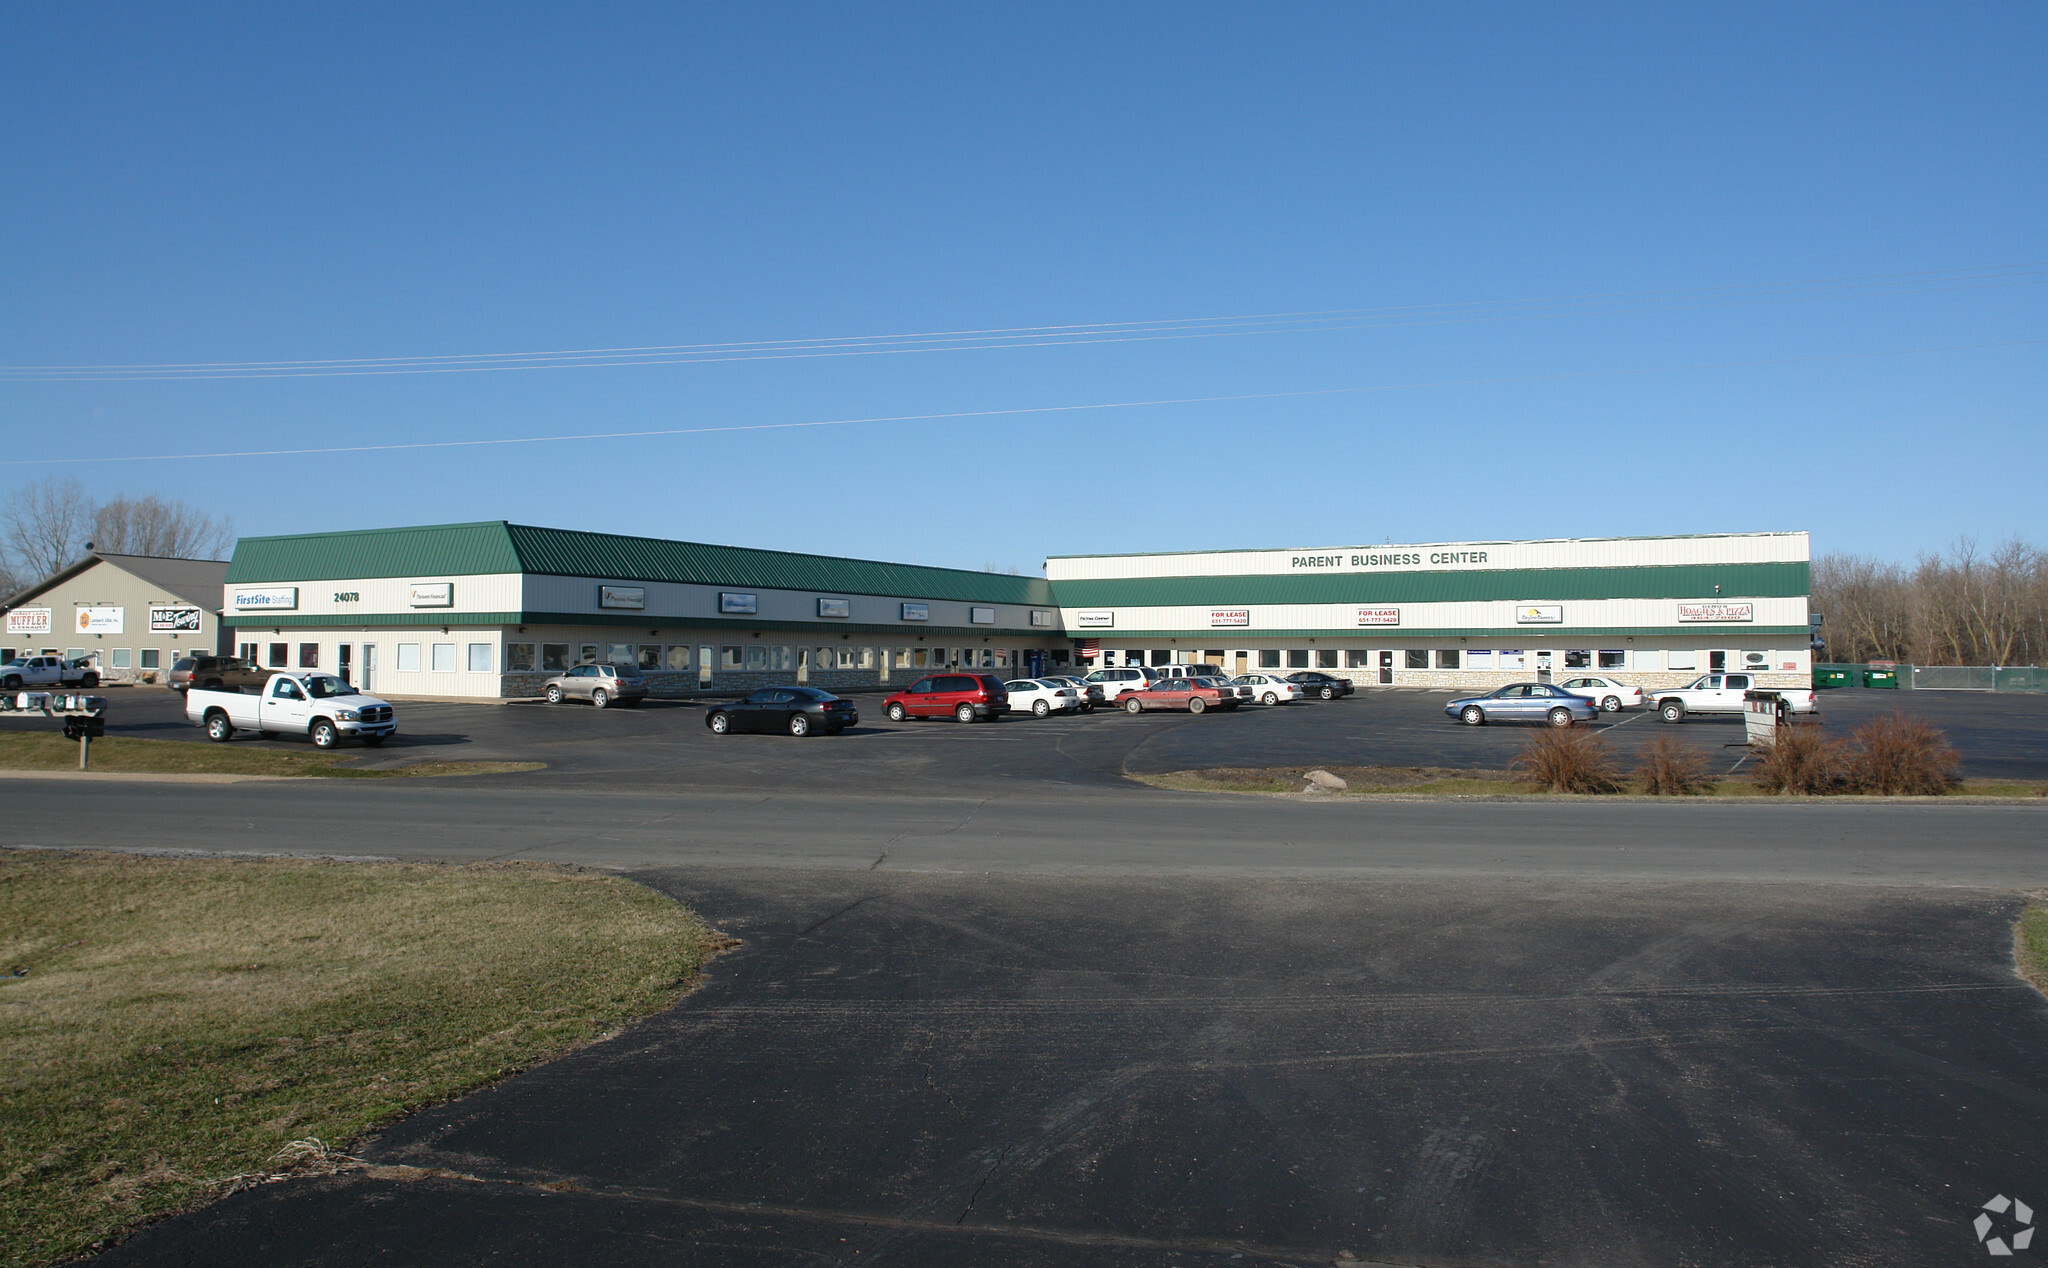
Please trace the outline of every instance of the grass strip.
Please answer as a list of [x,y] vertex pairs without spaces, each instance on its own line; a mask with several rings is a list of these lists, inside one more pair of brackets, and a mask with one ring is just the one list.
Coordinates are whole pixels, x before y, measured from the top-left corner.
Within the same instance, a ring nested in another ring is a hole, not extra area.
[[[1464,768],[1307,765],[1302,766],[1209,768],[1156,773],[1131,773],[1126,776],[1139,783],[1171,790],[1255,794],[1301,794],[1309,770],[1324,770],[1345,780],[1350,787],[1341,792],[1318,795],[1367,798],[1385,795],[1519,797],[1649,795],[1640,780],[1623,779],[1615,794],[1562,794],[1546,792],[1517,780],[1508,771]],[[2041,798],[2048,795],[2048,786],[2035,781],[1967,780],[1947,796]],[[1699,796],[1714,798],[1783,800],[1777,795],[1758,789],[1745,775],[1718,780]]]
[[401,1114],[528,1067],[668,1005],[693,984],[717,937],[674,900],[614,876],[543,865],[354,864],[297,860],[204,860],[0,851],[0,1122],[0,1263],[12,1268],[55,1262],[83,1253],[141,1222],[203,1201],[228,1177],[259,1170],[289,1142],[313,1136],[337,1145]]
[[2048,994],[2048,906],[2033,904],[2023,913],[2016,932],[2015,947],[2017,965],[2021,974],[2044,994]]
[[[530,771],[544,768],[540,762],[431,761],[386,768],[364,768],[348,765],[363,756],[356,752],[294,752],[202,742],[106,737],[91,742],[89,760],[91,770],[120,773],[224,774],[346,778],[401,778]],[[79,744],[52,731],[0,731],[0,771],[76,771]]]

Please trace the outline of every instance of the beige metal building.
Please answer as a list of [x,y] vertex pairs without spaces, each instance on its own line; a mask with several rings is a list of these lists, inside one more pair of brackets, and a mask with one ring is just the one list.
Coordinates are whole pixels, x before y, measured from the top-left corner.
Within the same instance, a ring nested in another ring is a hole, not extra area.
[[221,617],[222,591],[228,567],[226,561],[150,557],[91,552],[65,569],[4,601],[4,634],[0,634],[0,660],[19,654],[60,654],[68,658],[93,657],[103,682],[164,682],[174,661],[182,655],[212,653],[227,648]]

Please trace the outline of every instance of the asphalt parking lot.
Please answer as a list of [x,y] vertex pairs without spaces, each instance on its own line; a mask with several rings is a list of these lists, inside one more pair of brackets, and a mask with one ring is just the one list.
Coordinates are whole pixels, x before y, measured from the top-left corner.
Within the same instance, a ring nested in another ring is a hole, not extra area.
[[[2043,804],[1882,804],[1852,800],[1413,802],[1216,796],[1139,787],[1124,772],[1274,763],[1500,766],[1529,732],[1444,719],[1441,694],[1374,692],[1341,701],[1244,712],[891,724],[862,696],[863,726],[842,737],[712,736],[696,703],[599,712],[586,707],[401,704],[402,741],[361,759],[506,758],[548,761],[544,772],[463,779],[196,784],[10,780],[8,844],[573,862],[619,869],[687,901],[742,942],[680,1006],[568,1058],[397,1123],[361,1149],[382,1170],[263,1187],[149,1229],[102,1258],[109,1264],[1014,1264],[1633,1265],[1962,1263],[1984,1256],[1969,1223],[1994,1193],[2034,1196],[2048,1108],[2048,1004],[2013,973],[2012,923],[2029,890],[2048,891]],[[1831,730],[1898,706],[1947,728],[1973,774],[2043,778],[2048,700],[1854,690],[1824,697]],[[169,692],[111,693],[114,734],[195,737]],[[1648,714],[1598,723],[1624,753],[1664,727]],[[1690,721],[1681,732],[1704,748],[1739,740],[1740,722]]]
[[[997,722],[962,725],[949,720],[887,721],[878,694],[857,696],[863,722],[843,736],[712,735],[704,725],[703,703],[652,701],[637,709],[596,710],[586,705],[399,703],[400,735],[381,750],[348,749],[365,765],[395,764],[425,758],[535,760],[549,764],[538,781],[602,780],[661,788],[961,793],[1036,784],[1119,785],[1126,774],[1226,766],[1349,765],[1503,768],[1528,737],[1528,725],[1463,728],[1442,713],[1448,693],[1386,690],[1346,698],[1203,714],[1096,712],[1086,716],[1008,717]],[[1823,714],[1829,731],[1845,735],[1865,720],[1898,708],[1943,728],[1962,755],[1966,775],[1989,778],[2048,779],[2048,696],[1840,689],[1823,693]],[[1742,719],[1694,717],[1672,729],[1647,711],[1631,711],[1592,723],[1627,760],[1653,736],[1670,729],[1733,765],[1742,752]],[[166,690],[137,688],[109,691],[109,734],[192,739],[200,733],[183,718],[181,698]],[[244,733],[231,743],[307,748],[301,736],[266,741]],[[58,730],[56,722],[16,719],[0,725]]]
[[552,1065],[396,1124],[363,1150],[370,1163],[422,1170],[263,1187],[146,1231],[103,1263],[221,1265],[419,1263],[799,1265],[1724,1265],[1958,1264],[1982,1258],[1969,1221],[1994,1193],[2035,1194],[2048,1111],[2048,1006],[2010,972],[2011,894],[1831,886],[1638,885],[1472,877],[1433,880],[1167,879],[667,869],[638,874],[716,917],[745,942],[683,1006]]

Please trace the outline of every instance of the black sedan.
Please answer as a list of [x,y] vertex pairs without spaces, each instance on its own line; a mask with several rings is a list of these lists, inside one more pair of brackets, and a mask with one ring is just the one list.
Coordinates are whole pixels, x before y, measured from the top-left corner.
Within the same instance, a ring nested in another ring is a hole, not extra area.
[[1312,671],[1304,671],[1287,675],[1286,680],[1300,685],[1305,697],[1313,696],[1326,700],[1330,700],[1353,694],[1356,688],[1350,680]]
[[854,703],[813,687],[793,686],[764,688],[739,701],[713,705],[706,713],[706,724],[714,733],[749,732],[782,733],[802,737],[817,729],[835,735],[858,722],[858,713]]

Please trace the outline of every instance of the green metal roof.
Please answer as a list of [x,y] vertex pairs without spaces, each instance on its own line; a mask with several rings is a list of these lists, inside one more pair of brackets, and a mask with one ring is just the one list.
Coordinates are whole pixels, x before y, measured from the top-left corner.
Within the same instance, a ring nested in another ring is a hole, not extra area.
[[227,584],[391,577],[417,578],[512,573],[522,570],[505,522],[489,522],[263,537],[244,537],[238,540],[226,576]]
[[1256,575],[1060,580],[1053,587],[1061,605],[1068,607],[1113,608],[1230,606],[1350,603],[1389,604],[1504,600],[1518,602],[1653,599],[1751,598],[1803,596],[1809,594],[1809,565],[1803,561],[1741,564],[1640,567],[1632,566],[1296,575]]
[[225,578],[231,584],[393,577],[417,578],[519,573],[798,590],[1052,607],[1051,587],[1040,578],[529,526],[490,522],[240,539]]
[[1717,646],[1712,634],[1795,637],[1804,644],[1809,627],[1736,624],[1690,625],[1590,628],[1537,625],[1510,627],[1452,627],[1430,628],[1384,627],[1337,627],[1270,629],[1239,627],[1172,629],[1096,629],[1066,632],[1074,640],[1086,639],[1111,648],[1147,640],[1179,639],[1209,647],[1244,647],[1255,641],[1276,639],[1329,640],[1371,639],[1396,648],[1423,640],[1454,637],[1478,639],[1486,646],[1558,647],[1568,642],[1587,648],[1613,648],[1613,639],[1635,637],[1675,638],[1697,636],[1696,646]]

